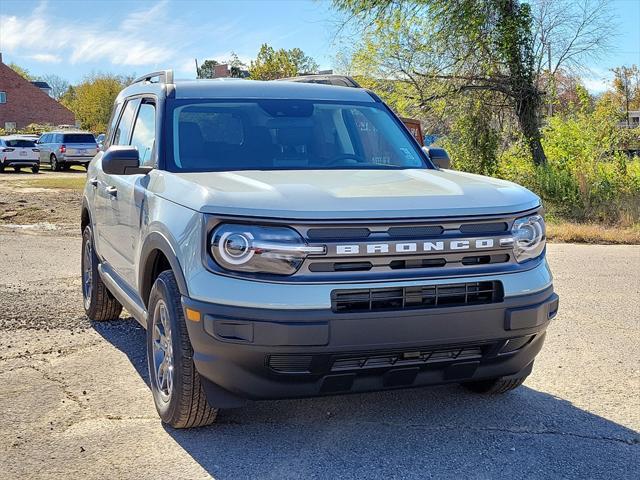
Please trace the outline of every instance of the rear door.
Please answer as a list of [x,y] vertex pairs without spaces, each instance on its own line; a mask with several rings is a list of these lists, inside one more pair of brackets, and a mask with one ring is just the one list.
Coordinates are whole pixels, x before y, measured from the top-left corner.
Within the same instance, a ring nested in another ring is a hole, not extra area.
[[51,136],[51,134],[45,134],[40,137],[37,143],[38,147],[40,151],[39,154],[41,163],[49,163],[49,155],[47,145],[48,140]]

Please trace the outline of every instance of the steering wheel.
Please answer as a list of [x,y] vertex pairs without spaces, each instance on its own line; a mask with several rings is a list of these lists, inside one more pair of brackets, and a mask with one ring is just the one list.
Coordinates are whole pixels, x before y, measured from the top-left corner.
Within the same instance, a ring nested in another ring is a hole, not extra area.
[[346,153],[348,154],[343,154],[336,157],[330,160],[326,163],[326,166],[335,166],[339,164],[345,160],[353,160],[359,163],[363,163],[364,159],[354,154],[352,154]]

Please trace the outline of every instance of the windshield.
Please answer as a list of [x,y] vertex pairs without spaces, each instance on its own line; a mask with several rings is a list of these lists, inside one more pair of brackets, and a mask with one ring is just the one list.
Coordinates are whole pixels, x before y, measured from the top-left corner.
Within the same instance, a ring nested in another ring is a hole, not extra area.
[[64,143],[86,143],[95,144],[96,142],[94,136],[91,134],[64,134]]
[[377,104],[333,103],[299,100],[255,100],[257,101],[181,103],[173,109],[172,124],[173,136],[173,156],[169,156],[168,170],[189,172],[206,171],[304,169],[375,169],[428,168],[419,149],[408,133],[404,131],[387,111]]

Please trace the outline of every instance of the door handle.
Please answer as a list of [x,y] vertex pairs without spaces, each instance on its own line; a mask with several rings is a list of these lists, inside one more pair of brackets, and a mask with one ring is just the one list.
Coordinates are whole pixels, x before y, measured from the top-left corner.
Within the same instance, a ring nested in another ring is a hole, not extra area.
[[114,186],[107,186],[105,190],[107,194],[108,194],[114,197],[117,197],[117,188]]
[[98,179],[95,177],[94,177],[90,179],[89,182],[93,187],[97,187],[98,185]]

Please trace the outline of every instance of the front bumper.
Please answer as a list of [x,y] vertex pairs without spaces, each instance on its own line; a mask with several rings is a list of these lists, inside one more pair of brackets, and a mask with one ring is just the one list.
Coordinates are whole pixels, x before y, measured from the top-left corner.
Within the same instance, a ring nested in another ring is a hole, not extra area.
[[300,310],[276,310],[240,307],[208,303],[183,297],[183,306],[202,312],[200,321],[187,321],[196,367],[203,378],[209,401],[213,406],[226,407],[235,406],[243,399],[272,399],[397,388],[527,374],[543,344],[547,325],[557,312],[558,296],[549,287],[536,293],[509,297],[498,303],[414,310],[353,313],[335,313],[329,309]]

